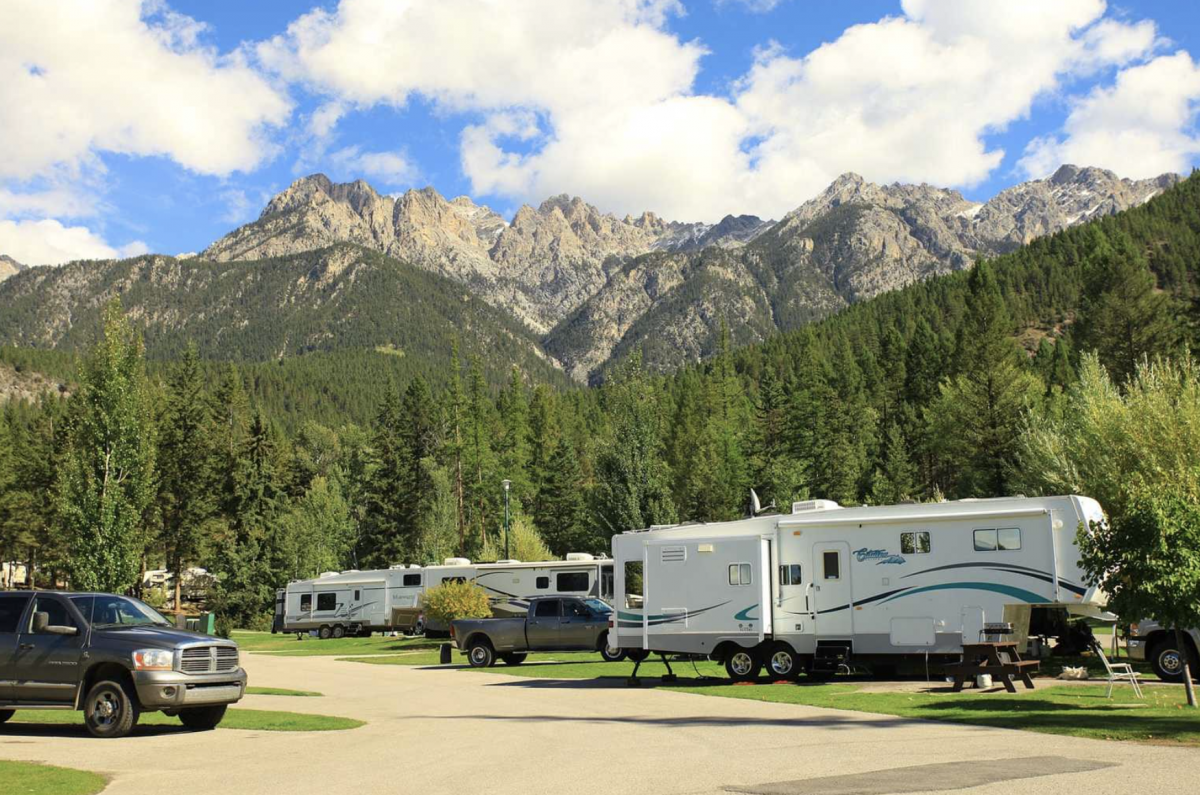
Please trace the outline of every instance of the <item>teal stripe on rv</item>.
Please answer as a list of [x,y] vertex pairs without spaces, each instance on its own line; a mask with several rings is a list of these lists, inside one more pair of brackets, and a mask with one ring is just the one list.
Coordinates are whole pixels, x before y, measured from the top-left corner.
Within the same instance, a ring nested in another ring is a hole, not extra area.
[[1020,599],[1030,604],[1040,604],[1048,602],[1047,598],[1033,592],[1012,586],[1000,584],[983,582],[961,582],[957,583],[947,583],[931,585],[912,589],[883,600],[881,604],[887,603],[905,597],[924,592],[953,589],[968,590],[979,590],[999,593]]
[[734,618],[739,621],[744,621],[755,620],[755,617],[750,616],[749,613],[759,607],[757,603],[737,613]]

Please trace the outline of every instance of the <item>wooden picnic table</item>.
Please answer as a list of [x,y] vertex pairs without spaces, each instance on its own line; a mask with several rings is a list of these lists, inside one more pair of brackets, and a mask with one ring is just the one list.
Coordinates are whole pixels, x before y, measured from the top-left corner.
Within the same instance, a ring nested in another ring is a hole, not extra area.
[[947,665],[947,672],[952,673],[955,679],[953,691],[960,692],[968,678],[973,679],[981,674],[992,674],[994,680],[997,676],[1008,692],[1015,693],[1016,689],[1011,677],[1019,677],[1027,689],[1035,689],[1029,671],[1039,668],[1039,661],[1026,661],[1021,659],[1016,642],[1004,641],[963,644],[963,662]]

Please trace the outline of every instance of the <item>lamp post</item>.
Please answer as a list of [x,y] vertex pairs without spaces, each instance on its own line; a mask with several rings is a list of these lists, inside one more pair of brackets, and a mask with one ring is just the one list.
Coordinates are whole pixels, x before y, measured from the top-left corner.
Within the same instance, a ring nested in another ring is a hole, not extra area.
[[505,560],[509,559],[509,532],[510,522],[509,497],[511,481],[506,479],[501,482],[504,488],[504,502],[505,512],[504,516],[505,534]]

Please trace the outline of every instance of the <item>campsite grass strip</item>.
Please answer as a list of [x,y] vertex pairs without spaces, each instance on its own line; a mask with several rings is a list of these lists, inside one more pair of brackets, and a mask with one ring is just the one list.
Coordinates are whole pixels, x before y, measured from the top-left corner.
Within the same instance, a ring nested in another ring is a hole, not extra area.
[[342,662],[350,662],[380,665],[429,666],[437,666],[440,662],[440,654],[436,651],[413,651],[402,653],[339,657],[337,661]]
[[293,697],[323,697],[323,692],[296,690],[284,688],[264,687],[255,687],[251,686],[246,688],[246,695],[284,696]]
[[268,632],[258,632],[237,630],[232,633],[232,639],[238,643],[242,651],[254,653],[269,653],[279,656],[341,656],[357,654],[386,654],[418,650],[436,650],[442,641],[415,637],[376,635],[367,638],[355,637],[322,640],[307,636],[299,640],[295,634],[272,634]]
[[[353,729],[365,725],[363,721],[343,717],[282,711],[230,708],[217,729],[300,732],[309,731],[327,731]],[[20,724],[59,725],[77,725],[81,733],[85,733],[82,711],[37,710],[17,710],[12,719],[0,730],[0,734],[19,732]],[[182,732],[190,731],[182,725],[178,717],[168,716],[160,712],[141,714],[137,727],[173,727]]]
[[28,762],[0,760],[0,782],[3,782],[3,791],[15,795],[93,795],[102,791],[108,784],[106,777],[92,772]]

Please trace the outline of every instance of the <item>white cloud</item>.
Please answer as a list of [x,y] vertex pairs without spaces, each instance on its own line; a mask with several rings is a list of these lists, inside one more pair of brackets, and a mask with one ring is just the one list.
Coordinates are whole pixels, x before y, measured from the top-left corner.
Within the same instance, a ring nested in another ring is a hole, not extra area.
[[419,172],[412,162],[401,152],[363,152],[359,146],[349,146],[331,153],[328,158],[338,171],[358,178],[365,177],[373,179],[382,185],[389,187],[409,185],[417,178]]
[[1073,78],[1139,62],[1161,45],[1153,22],[1129,23],[1107,16],[1104,0],[902,0],[901,15],[849,28],[837,39],[801,56],[767,45],[728,96],[700,96],[693,88],[706,49],[699,42],[679,40],[664,25],[682,7],[662,0],[412,0],[342,0],[335,9],[308,12],[256,51],[263,65],[323,96],[329,110],[310,119],[311,132],[328,134],[347,108],[402,107],[415,94],[434,102],[440,112],[478,114],[460,137],[461,163],[475,191],[530,201],[558,192],[573,192],[617,213],[653,209],[673,218],[711,220],[733,211],[778,217],[849,169],[877,181],[906,180],[967,187],[984,179],[1001,163],[1005,152],[987,145],[986,136],[1027,115],[1036,99],[1061,91]]
[[128,257],[147,253],[148,247],[141,241],[134,241],[122,247],[115,248],[84,226],[66,226],[52,219],[17,221],[0,219],[0,252],[28,265],[55,265],[78,259],[107,259]]
[[13,191],[0,186],[0,217],[14,218],[23,217],[43,217],[52,216],[78,218],[95,215],[98,211],[96,198],[90,193],[65,186],[31,191]]
[[0,176],[25,180],[62,169],[72,173],[96,165],[97,152],[168,157],[194,172],[220,175],[256,167],[274,151],[265,129],[285,122],[292,107],[287,97],[250,68],[239,55],[221,55],[198,42],[204,25],[170,10],[156,0],[8,0],[0,5],[0,109]]
[[716,6],[740,6],[753,13],[767,13],[773,10],[787,0],[716,0]]
[[1061,135],[1042,137],[1031,142],[1020,165],[1030,176],[1043,176],[1064,162],[1108,168],[1130,178],[1145,178],[1168,172],[1186,172],[1200,152],[1200,138],[1194,128],[1200,104],[1200,68],[1185,51],[1160,56],[1145,64],[1130,67],[1120,72],[1113,87],[1096,87],[1090,94],[1074,103]]

